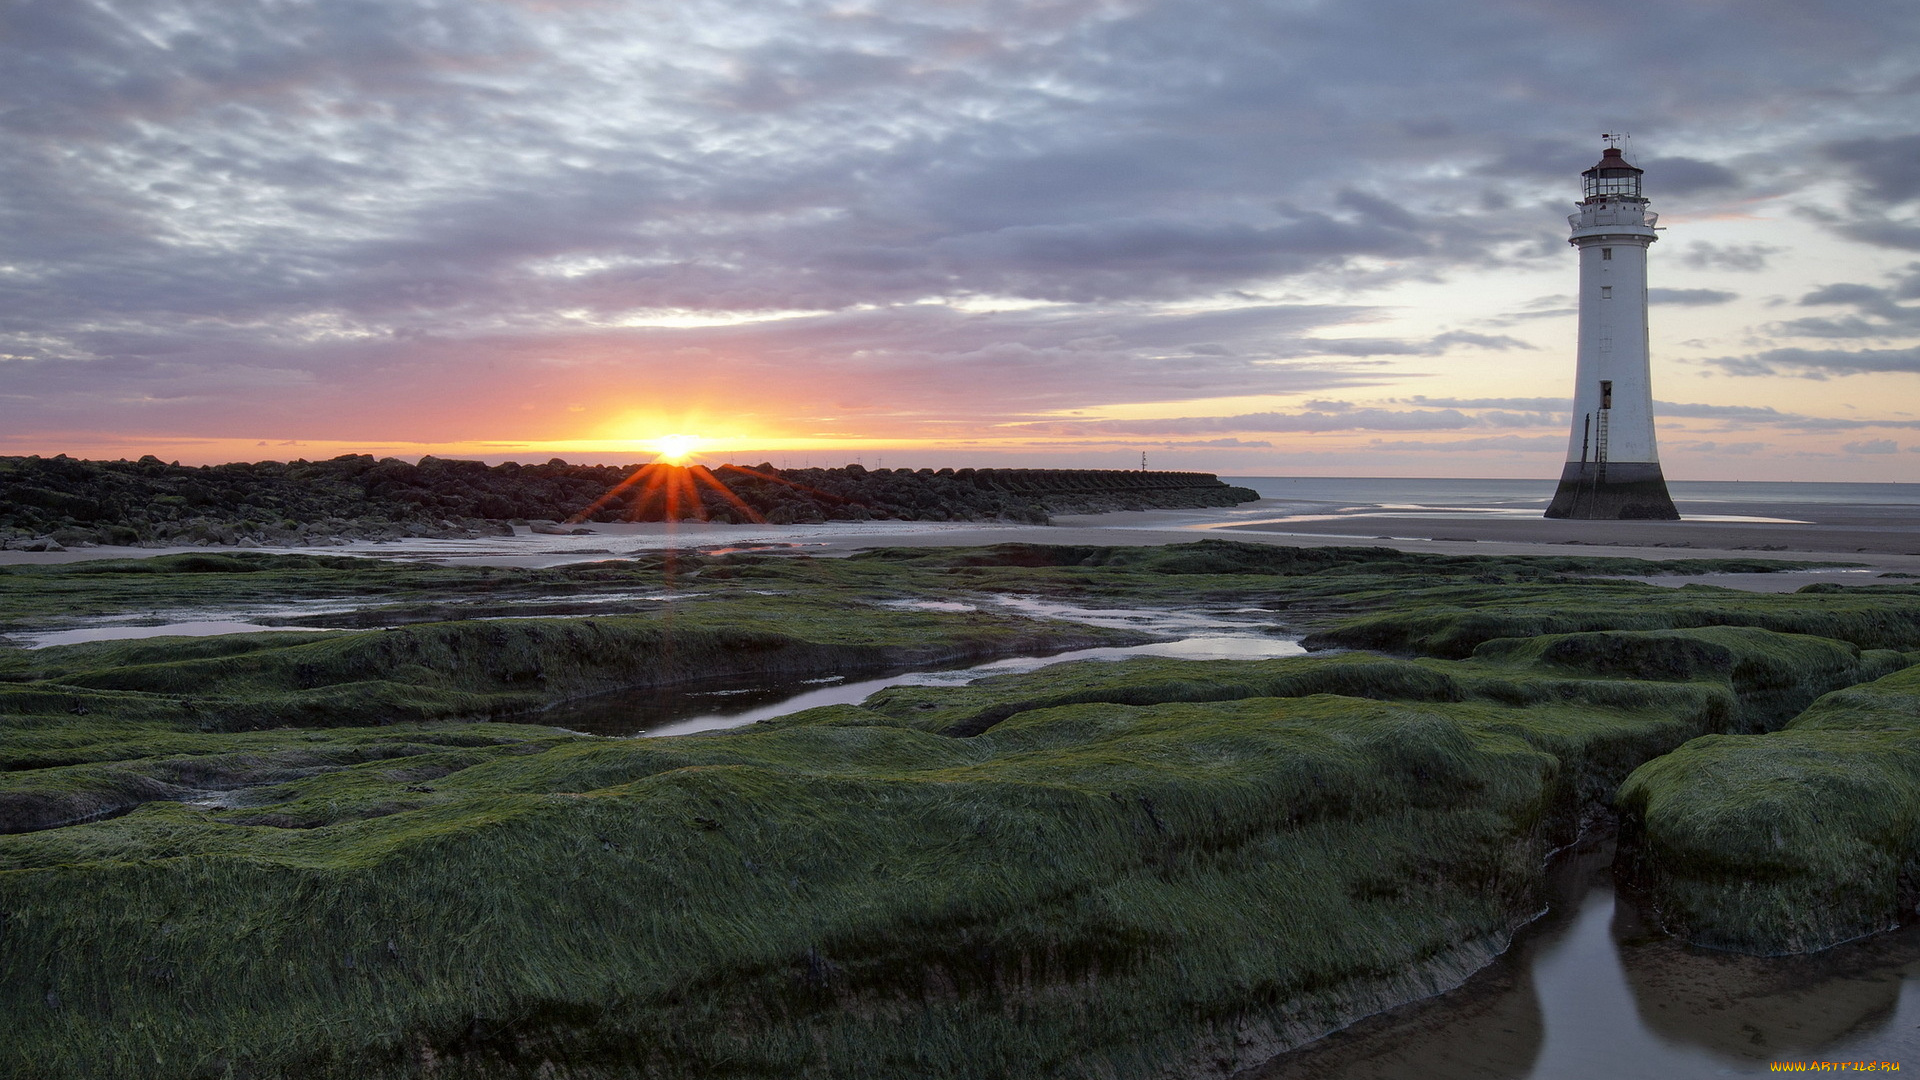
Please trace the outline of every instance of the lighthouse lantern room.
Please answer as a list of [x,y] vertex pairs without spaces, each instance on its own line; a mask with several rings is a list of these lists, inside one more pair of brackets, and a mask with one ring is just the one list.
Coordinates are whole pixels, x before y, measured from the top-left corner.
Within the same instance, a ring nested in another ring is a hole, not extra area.
[[1572,428],[1565,468],[1545,517],[1583,519],[1679,519],[1657,460],[1649,367],[1647,307],[1647,253],[1657,236],[1657,219],[1642,194],[1643,171],[1627,162],[1615,136],[1604,136],[1609,142],[1601,160],[1583,173],[1585,196],[1569,219],[1572,245],[1579,251],[1579,326]]

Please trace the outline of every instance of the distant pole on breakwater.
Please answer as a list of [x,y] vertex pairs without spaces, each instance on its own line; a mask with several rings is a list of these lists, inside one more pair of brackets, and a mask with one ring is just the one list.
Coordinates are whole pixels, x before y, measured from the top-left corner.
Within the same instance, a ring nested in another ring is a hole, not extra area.
[[1658,239],[1657,220],[1642,192],[1643,171],[1627,162],[1617,143],[1624,136],[1604,135],[1609,144],[1599,162],[1584,172],[1584,198],[1570,217],[1570,244],[1579,250],[1579,320],[1575,394],[1568,457],[1555,495],[1545,514],[1547,518],[1677,520],[1679,516],[1667,489],[1657,456],[1651,394],[1647,310],[1647,263],[1649,246]]

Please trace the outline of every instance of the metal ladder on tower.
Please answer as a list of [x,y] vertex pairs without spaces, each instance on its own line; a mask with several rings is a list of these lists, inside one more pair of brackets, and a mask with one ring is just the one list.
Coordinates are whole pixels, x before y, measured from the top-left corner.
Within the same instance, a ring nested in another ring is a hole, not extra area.
[[1610,409],[1603,407],[1597,411],[1595,426],[1595,461],[1593,489],[1597,495],[1598,488],[1606,484],[1606,473],[1608,457],[1608,440]]

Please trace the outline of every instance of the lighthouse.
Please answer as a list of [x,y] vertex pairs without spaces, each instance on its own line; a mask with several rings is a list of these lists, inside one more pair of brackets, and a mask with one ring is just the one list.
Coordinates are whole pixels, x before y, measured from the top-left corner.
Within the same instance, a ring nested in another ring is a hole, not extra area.
[[1567,461],[1546,518],[1678,520],[1679,516],[1667,490],[1656,452],[1650,379],[1647,310],[1647,255],[1655,239],[1658,215],[1650,211],[1642,190],[1643,170],[1628,163],[1611,135],[1600,162],[1584,171],[1584,197],[1571,217],[1571,243],[1579,255],[1579,316],[1575,391]]

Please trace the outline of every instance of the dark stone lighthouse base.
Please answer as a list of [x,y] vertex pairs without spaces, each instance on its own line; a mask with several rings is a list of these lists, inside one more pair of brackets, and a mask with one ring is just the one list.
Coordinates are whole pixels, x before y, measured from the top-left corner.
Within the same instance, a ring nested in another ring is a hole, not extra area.
[[1658,462],[1607,462],[1603,467],[1594,463],[1567,462],[1555,496],[1544,516],[1548,518],[1599,520],[1680,520],[1679,515],[1670,497]]

